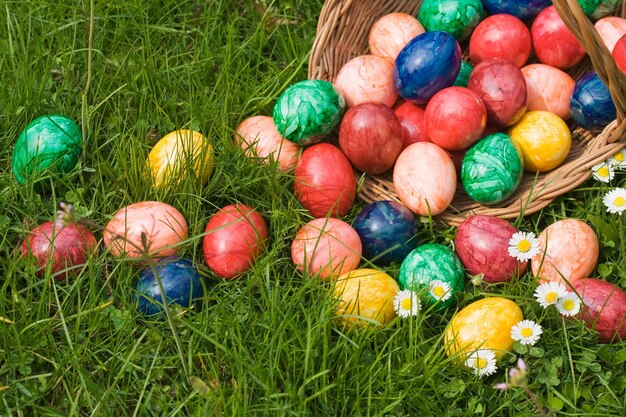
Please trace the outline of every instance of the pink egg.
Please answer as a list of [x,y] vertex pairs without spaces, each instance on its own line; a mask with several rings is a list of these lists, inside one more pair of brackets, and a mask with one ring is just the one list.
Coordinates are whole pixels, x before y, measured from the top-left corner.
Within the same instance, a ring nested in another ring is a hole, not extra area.
[[542,63],[561,69],[568,69],[579,63],[585,57],[586,52],[580,43],[567,27],[557,12],[554,6],[549,6],[541,12],[536,18],[531,28],[531,35],[535,54]]
[[441,214],[449,205],[455,194],[457,179],[455,167],[451,158],[443,149],[433,143],[425,142],[419,142],[409,146],[399,156],[394,169],[393,178],[395,189],[403,204],[417,214],[424,216]]
[[541,110],[550,112],[555,114],[564,120],[570,119],[570,101],[574,90],[575,84],[574,79],[564,72],[556,68],[543,64],[531,64],[522,68],[522,72],[524,76],[527,88],[527,111]]
[[598,333],[598,340],[602,343],[609,343],[613,341],[626,340],[626,294],[619,286],[594,278],[578,279],[573,285],[574,289],[582,299],[583,304],[579,318],[585,323],[586,327],[596,330]]
[[288,171],[294,168],[297,162],[300,149],[297,145],[290,141],[284,139],[277,130],[274,124],[272,117],[266,116],[254,116],[248,118],[241,122],[237,129],[235,137],[235,142],[240,144],[246,155],[251,158],[260,158],[266,162],[271,158],[278,162],[281,171]]
[[300,229],[292,243],[291,252],[293,262],[299,270],[311,275],[319,274],[320,278],[325,279],[331,277],[337,277],[358,267],[362,252],[362,244],[356,231],[348,224],[339,219],[331,218],[321,218],[310,221]]
[[370,54],[394,60],[405,45],[414,38],[425,31],[421,23],[414,17],[405,13],[390,13],[377,20],[372,27],[369,34],[369,40]]
[[592,228],[582,221],[575,219],[565,219],[553,223],[541,232],[539,239],[541,249],[538,254],[533,257],[531,263],[533,274],[543,281],[556,281],[563,282],[568,281],[572,283],[579,279],[588,277],[595,267],[599,254],[599,243],[596,235]]
[[341,69],[337,76],[334,84],[344,97],[348,107],[364,103],[371,102],[380,103],[392,107],[397,98],[397,94],[393,84],[392,74],[393,72],[393,63],[391,60],[372,55],[363,55],[355,58],[347,62]]
[[416,142],[428,141],[425,130],[424,123],[424,110],[421,108],[408,101],[405,101],[394,109],[394,111],[402,127],[403,139],[403,149]]
[[594,26],[605,44],[609,51],[612,52],[616,43],[622,36],[626,35],[626,19],[613,16],[605,17],[597,21]]
[[131,258],[139,258],[146,252],[151,258],[160,258],[175,255],[179,249],[178,244],[188,238],[188,226],[184,217],[177,209],[166,203],[155,201],[143,201],[128,206],[119,210],[106,225],[104,232],[104,244],[114,256],[124,255]]
[[488,17],[481,22],[475,29],[470,39],[469,48],[470,59],[475,66],[485,60],[491,58],[502,58],[510,61],[519,68],[525,64],[531,53],[532,45],[530,32],[524,23],[519,19],[511,15],[503,14],[496,14]]

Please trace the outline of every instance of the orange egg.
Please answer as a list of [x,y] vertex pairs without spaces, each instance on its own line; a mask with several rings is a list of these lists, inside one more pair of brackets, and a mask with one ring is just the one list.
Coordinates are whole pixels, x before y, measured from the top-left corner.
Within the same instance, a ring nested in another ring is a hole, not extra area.
[[527,92],[527,111],[534,111],[538,110],[551,112],[565,120],[570,119],[570,102],[575,86],[575,80],[566,73],[560,69],[543,64],[532,64],[526,66],[521,69],[523,75],[526,82]]
[[266,116],[254,116],[246,119],[239,124],[235,137],[235,142],[239,144],[249,158],[260,158],[264,162],[268,162],[271,157],[278,162],[280,171],[288,171],[295,168],[300,150],[299,146],[292,142],[284,139],[277,130],[272,117]]
[[347,62],[341,69],[337,76],[334,84],[341,93],[349,107],[369,102],[380,103],[392,107],[397,98],[397,93],[393,84],[393,63],[391,60],[372,55],[363,55],[355,58]]
[[382,17],[374,23],[369,34],[369,44],[371,54],[389,59],[394,60],[402,49],[410,41],[417,36],[425,31],[424,28],[417,18],[405,13],[391,13]]

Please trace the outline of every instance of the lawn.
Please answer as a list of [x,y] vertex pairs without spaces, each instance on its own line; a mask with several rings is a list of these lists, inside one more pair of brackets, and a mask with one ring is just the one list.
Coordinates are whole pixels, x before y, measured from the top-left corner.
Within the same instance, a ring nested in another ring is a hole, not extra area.
[[[531,273],[504,285],[468,285],[457,303],[459,308],[489,294],[515,299],[527,318],[540,322],[545,331],[537,346],[505,356],[496,375],[480,379],[445,356],[441,335],[456,309],[441,314],[427,311],[409,320],[396,319],[382,329],[348,330],[336,325],[328,283],[302,275],[291,263],[290,244],[298,229],[311,218],[292,195],[293,176],[248,159],[233,141],[234,128],[247,116],[271,114],[274,101],[287,86],[306,77],[308,56],[314,37],[322,0],[140,1],[95,1],[91,69],[89,65],[89,1],[0,0],[0,391],[0,416],[308,416],[428,416],[432,415],[529,416],[539,413],[528,393],[519,387],[504,391],[493,389],[522,356],[528,366],[528,386],[546,413],[576,416],[617,416],[626,414],[626,343],[597,345],[595,335],[576,321],[563,319],[554,309],[542,309],[533,298],[536,283]],[[177,207],[188,221],[190,234],[180,253],[194,260],[206,278],[207,292],[201,306],[193,310],[171,309],[172,321],[142,317],[136,310],[134,286],[142,270],[136,263],[116,259],[101,250],[74,278],[59,284],[47,276],[36,277],[34,265],[21,258],[17,249],[29,229],[54,217],[60,201],[74,204],[75,214],[89,223],[99,240],[104,224],[121,207],[143,200],[159,200]],[[84,152],[77,168],[48,187],[19,185],[11,172],[11,153],[19,133],[31,120],[53,112],[73,117],[86,132]],[[247,274],[229,282],[218,279],[203,265],[201,245],[204,227],[219,208],[232,203],[250,204],[263,215],[271,231],[268,249]],[[537,214],[516,220],[517,227],[537,233],[557,219],[579,218],[594,226],[602,249],[594,275],[626,287],[624,218],[606,213],[601,197],[613,186],[624,186],[626,176],[620,171],[610,186],[591,180]],[[207,185],[187,181],[179,187],[156,191],[146,179],[144,162],[150,149],[165,134],[180,127],[200,130],[215,146],[215,171]],[[451,245],[456,231],[421,219],[419,241]],[[346,218],[349,223],[365,204],[358,202]],[[398,265],[385,270],[397,278]]]

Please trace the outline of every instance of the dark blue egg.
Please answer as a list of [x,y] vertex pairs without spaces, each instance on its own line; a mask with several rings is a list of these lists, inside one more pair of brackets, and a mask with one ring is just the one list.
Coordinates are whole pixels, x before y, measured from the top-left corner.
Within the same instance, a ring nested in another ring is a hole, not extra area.
[[616,108],[612,100],[609,90],[596,73],[588,73],[579,78],[576,83],[570,106],[570,113],[574,121],[587,130],[602,130],[611,122],[616,118]]
[[353,226],[361,239],[364,257],[379,265],[387,265],[394,262],[401,262],[411,251],[417,247],[417,241],[416,236],[418,229],[417,223],[413,214],[410,210],[397,202],[389,201],[380,201],[368,205],[360,212],[353,222]]
[[398,93],[404,98],[418,105],[426,104],[429,99],[442,89],[453,85],[459,72],[461,64],[461,50],[459,44],[453,36],[445,32],[439,31],[431,31],[419,35],[409,42],[401,51],[396,59],[393,74],[394,85]]
[[[196,268],[190,260],[173,257],[168,257],[159,262],[155,267],[156,271],[159,276],[169,305],[174,304],[178,304],[184,307],[190,307],[194,301],[202,297],[204,292],[201,276]],[[154,315],[162,312],[163,298],[156,278],[151,267],[147,267],[143,272],[136,286],[136,295],[138,303],[138,310],[145,315]]]
[[499,14],[510,14],[522,20],[529,20],[535,17],[545,8],[552,4],[552,0],[528,0],[524,1],[516,0],[483,0],[483,4],[485,8],[490,15]]

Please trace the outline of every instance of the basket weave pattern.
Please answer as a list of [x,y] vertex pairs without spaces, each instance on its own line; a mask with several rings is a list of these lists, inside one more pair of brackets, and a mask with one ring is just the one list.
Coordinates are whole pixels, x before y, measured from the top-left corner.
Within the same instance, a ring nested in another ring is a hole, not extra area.
[[[626,145],[626,78],[617,67],[610,53],[604,45],[593,25],[583,13],[576,0],[554,0],[553,4],[568,27],[581,42],[590,57],[568,72],[575,79],[594,69],[609,88],[617,109],[617,119],[598,134],[590,132],[570,122],[572,133],[572,148],[565,162],[554,170],[541,174],[525,173],[519,188],[511,198],[495,206],[485,206],[471,200],[463,190],[459,180],[456,195],[449,208],[436,217],[450,225],[457,225],[470,215],[477,214],[491,215],[507,219],[517,218],[522,213],[526,215],[535,213],[548,205],[557,197],[577,187],[589,178],[591,167],[605,160],[616,153]],[[402,12],[417,16],[422,1],[366,0],[326,0],[319,18],[316,37],[311,54],[308,74],[310,79],[323,79],[333,82],[342,65],[353,58],[367,53],[369,31],[376,20],[388,13]],[[359,197],[367,203],[383,200],[392,200],[400,202],[394,188],[391,171],[381,176],[366,176]],[[626,4],[616,14],[626,17]]]

